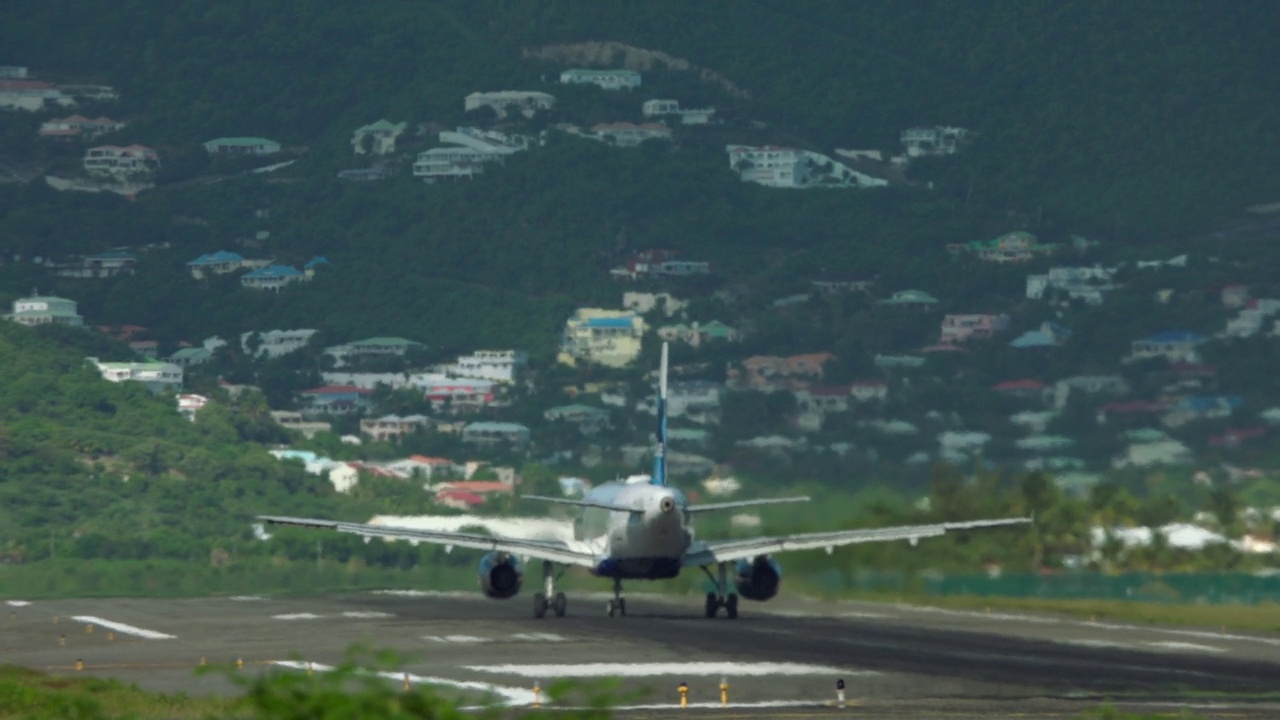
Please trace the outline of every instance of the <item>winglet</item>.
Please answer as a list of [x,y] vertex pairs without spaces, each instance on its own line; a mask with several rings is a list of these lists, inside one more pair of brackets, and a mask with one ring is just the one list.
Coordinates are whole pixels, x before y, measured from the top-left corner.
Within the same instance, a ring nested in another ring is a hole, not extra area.
[[659,374],[659,389],[657,407],[657,416],[658,422],[654,463],[654,467],[650,482],[654,486],[667,486],[665,452],[666,446],[667,406],[668,343],[664,342],[662,346]]

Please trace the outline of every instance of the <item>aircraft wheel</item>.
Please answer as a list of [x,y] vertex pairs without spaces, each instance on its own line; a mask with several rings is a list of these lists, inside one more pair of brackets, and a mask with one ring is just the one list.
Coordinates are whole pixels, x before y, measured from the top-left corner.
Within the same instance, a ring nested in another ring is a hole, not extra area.
[[548,604],[546,596],[541,593],[538,593],[533,596],[534,612],[534,618],[543,618],[545,615],[548,608]]
[[558,592],[554,597],[551,606],[554,612],[555,617],[565,617],[567,606],[567,598],[563,592]]
[[738,615],[738,595],[734,594],[728,595],[725,605],[727,617],[730,619],[736,619]]
[[713,618],[716,616],[719,606],[719,601],[717,595],[714,593],[707,593],[705,604],[705,614],[707,618]]
[[625,598],[618,598],[618,612],[620,616],[626,616],[626,607]]
[[611,618],[615,616],[616,608],[615,602],[613,600],[609,600],[607,604],[607,615]]

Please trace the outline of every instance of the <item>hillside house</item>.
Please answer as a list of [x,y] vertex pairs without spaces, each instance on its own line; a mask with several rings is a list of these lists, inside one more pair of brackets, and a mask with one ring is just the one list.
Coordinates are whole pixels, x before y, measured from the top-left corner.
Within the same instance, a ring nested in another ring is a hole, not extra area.
[[992,386],[993,390],[1007,396],[1025,399],[1032,399],[1043,400],[1049,387],[1044,383],[1030,378],[1005,381]]
[[373,390],[381,386],[394,390],[405,389],[413,386],[411,376],[405,373],[387,372],[321,372],[321,378],[327,385],[349,385],[365,389]]
[[1196,347],[1205,341],[1205,337],[1198,333],[1186,331],[1167,331],[1131,342],[1131,354],[1124,360],[1127,362],[1161,357],[1171,363],[1180,361],[1199,362]]
[[971,133],[965,128],[947,126],[919,126],[902,131],[900,138],[908,158],[932,155],[940,156],[954,154]]
[[23,78],[0,78],[0,109],[19,110],[38,112],[55,106],[66,107],[74,105],[75,101],[50,83]]
[[632,70],[618,69],[599,70],[574,68],[562,71],[560,78],[561,84],[593,84],[605,90],[613,91],[624,89],[634,89],[640,87],[642,80],[641,74]]
[[214,253],[206,254],[186,263],[194,278],[201,279],[209,275],[230,273],[245,268],[255,268],[268,265],[270,261],[260,260],[249,260],[234,252],[226,251],[219,251]]
[[1069,329],[1057,323],[1046,321],[1037,329],[1028,331],[1011,341],[1010,346],[1021,349],[1059,346],[1066,342],[1072,334]]
[[1259,334],[1270,318],[1280,312],[1280,300],[1268,298],[1246,299],[1244,305],[1239,311],[1236,317],[1229,320],[1221,336],[1244,338]]
[[75,301],[55,296],[35,296],[20,298],[13,302],[11,313],[4,318],[22,325],[33,326],[56,324],[80,327],[84,325],[83,317],[77,313],[78,303]]
[[530,429],[522,424],[503,422],[476,422],[466,425],[462,431],[462,440],[469,444],[488,447],[497,446],[510,446],[516,448],[527,446],[530,440]]
[[420,153],[413,167],[414,176],[432,182],[443,179],[470,179],[483,172],[484,166],[489,163],[502,164],[508,155],[527,150],[531,143],[531,138],[468,127],[459,127],[453,131],[443,131],[439,133],[439,141],[449,146],[434,148]]
[[426,346],[421,343],[398,337],[373,337],[341,345],[332,346],[325,348],[324,353],[333,356],[335,360],[335,367],[343,367],[350,361],[368,357],[404,356],[411,351],[425,350]]
[[772,146],[759,146],[727,145],[726,150],[729,157],[730,168],[739,174],[740,180],[770,187],[783,188],[796,188],[805,187],[810,184],[811,177],[808,157],[805,151],[795,148]]
[[189,347],[179,349],[168,357],[169,362],[185,369],[209,362],[213,357],[213,352],[205,347]]
[[850,388],[850,396],[852,400],[860,403],[877,401],[881,402],[887,399],[888,389],[887,383],[882,380],[862,380],[851,383]]
[[351,142],[354,154],[362,154],[385,155],[395,152],[397,138],[405,131],[407,126],[406,122],[394,123],[381,119],[373,123],[361,127],[354,131]]
[[939,343],[943,345],[954,345],[974,340],[989,339],[993,337],[995,333],[1007,329],[1010,320],[1008,315],[977,314],[961,315],[953,314],[945,316],[941,324],[941,330]]
[[682,342],[698,348],[704,343],[713,341],[736,342],[740,340],[741,336],[738,330],[717,320],[713,320],[703,325],[695,321],[689,325],[682,323],[666,326],[658,329],[657,334],[663,340],[669,342]]
[[955,255],[967,253],[975,255],[982,261],[999,263],[1022,262],[1053,252],[1057,247],[1051,244],[1040,244],[1036,236],[1024,231],[1015,231],[990,240],[982,241],[975,241],[965,244],[952,244],[947,246],[948,251]]
[[1249,298],[1250,290],[1248,285],[1236,284],[1224,286],[1220,292],[1220,300],[1225,308],[1230,309],[1238,309],[1244,307]]
[[563,422],[573,425],[584,435],[594,435],[605,429],[611,427],[611,417],[609,411],[600,408],[577,404],[559,406],[548,409],[543,414],[548,421],[557,422]]
[[240,339],[241,349],[246,353],[256,357],[264,355],[272,359],[288,354],[306,347],[318,330],[312,329],[296,329],[294,330],[272,330],[264,332],[246,332],[241,334]]
[[111,251],[92,255],[84,256],[67,263],[56,266],[55,274],[61,277],[78,278],[90,278],[101,279],[134,274],[137,257],[131,253],[120,251]]
[[0,79],[29,79],[30,75],[28,66],[20,66],[0,65]]
[[535,91],[494,91],[490,92],[474,92],[467,95],[464,100],[464,110],[468,112],[485,107],[491,108],[499,118],[505,118],[509,110],[513,109],[519,112],[527,118],[531,118],[540,110],[549,110],[553,108],[556,100],[554,96],[547,93]]
[[1115,288],[1111,281],[1116,269],[1096,267],[1052,267],[1046,275],[1028,275],[1026,281],[1026,298],[1036,300],[1044,299],[1047,294],[1051,300],[1059,299],[1064,296],[1070,300],[1080,300],[1089,305],[1100,305],[1103,301],[1104,293]]
[[1052,396],[1054,407],[1061,409],[1065,407],[1072,393],[1095,394],[1104,394],[1114,396],[1124,396],[1130,392],[1130,387],[1127,381],[1119,375],[1106,375],[1086,376],[1082,375],[1065,378],[1054,383]]
[[896,292],[889,298],[877,300],[876,305],[892,307],[897,307],[914,310],[929,310],[938,303],[937,299],[925,292],[919,290],[909,289]]
[[630,363],[639,355],[642,337],[646,328],[644,318],[630,311],[620,311],[595,308],[580,308],[567,320],[561,343],[561,350],[557,360],[563,364],[574,365],[579,360],[614,367],[621,367]]
[[[669,417],[685,419],[700,424],[714,424],[719,422],[720,416],[722,385],[713,381],[697,380],[671,381],[668,386],[667,409]],[[656,401],[654,410],[656,414]]]
[[91,357],[87,360],[96,367],[104,379],[113,382],[136,382],[142,384],[154,393],[161,393],[181,389],[184,375],[183,369],[175,364],[155,361],[141,362],[101,362],[95,357]]
[[93,119],[78,115],[74,115],[64,118],[58,118],[45,121],[38,130],[38,135],[42,137],[60,139],[92,139],[105,134],[117,131],[125,127],[125,123],[112,120],[104,116]]
[[768,391],[780,389],[798,389],[805,386],[809,380],[822,380],[825,364],[835,359],[833,354],[826,352],[797,355],[786,358],[771,356],[753,356],[742,361],[740,371],[734,367],[730,369],[729,376],[735,387]]
[[1161,423],[1167,427],[1173,428],[1197,420],[1229,417],[1245,403],[1241,396],[1205,395],[1196,395],[1179,398],[1172,403],[1161,418]]
[[460,377],[493,381],[506,384],[514,383],[522,371],[528,367],[528,356],[526,352],[517,350],[488,351],[479,350],[470,355],[460,356],[454,364],[448,368],[448,374]]
[[426,416],[420,415],[412,415],[402,416],[390,414],[376,418],[363,418],[360,422],[360,432],[375,441],[390,442],[397,442],[406,435],[423,431],[427,428],[428,420]]
[[282,150],[280,143],[268,139],[257,137],[224,137],[208,141],[203,144],[205,150],[211,156],[263,156],[278,153]]
[[241,286],[249,289],[278,291],[292,283],[304,281],[310,279],[307,275],[292,266],[269,265],[256,268],[241,277],[240,282]]
[[197,394],[180,394],[176,396],[177,407],[179,414],[190,421],[194,422],[196,418],[196,414],[210,402],[210,398]]
[[443,375],[414,375],[411,379],[412,385],[419,389],[437,412],[450,412],[454,413],[476,411],[495,403],[495,381],[465,378],[453,378]]
[[592,126],[591,131],[591,137],[621,147],[635,147],[646,141],[657,140],[670,142],[672,138],[672,131],[667,127],[659,123],[647,123],[637,124],[626,122],[603,123]]
[[694,109],[681,109],[678,100],[652,99],[642,103],[642,115],[647,118],[666,116],[678,116],[682,125],[700,125],[710,123],[716,112],[714,107]]
[[372,406],[372,390],[349,386],[324,386],[303,391],[299,393],[303,416],[361,414]]
[[160,166],[159,157],[155,150],[145,146],[135,144],[125,147],[110,145],[100,146],[88,149],[83,161],[84,168],[90,176],[120,178],[130,176],[150,174]]
[[665,316],[670,317],[688,306],[688,301],[678,299],[666,292],[624,292],[622,300],[623,308],[639,314],[646,314],[656,309],[660,310]]
[[868,292],[874,280],[870,278],[855,278],[836,276],[823,276],[811,280],[810,284],[822,294],[837,294],[857,292]]
[[834,386],[815,385],[797,390],[793,393],[796,399],[797,407],[803,411],[817,413],[821,415],[844,412],[848,411],[851,405],[851,387],[838,385]]
[[1194,461],[1194,454],[1185,444],[1173,439],[1165,439],[1160,441],[1136,443],[1130,444],[1121,455],[1113,459],[1112,466],[1118,469],[1129,467],[1149,467],[1161,465],[1177,465],[1188,464]]
[[271,411],[270,415],[279,425],[289,430],[297,431],[307,438],[312,438],[317,432],[331,432],[331,424],[327,422],[309,421],[298,411]]
[[413,455],[409,457],[389,462],[386,466],[406,475],[409,479],[416,479],[429,480],[460,476],[461,468],[452,461],[445,458]]

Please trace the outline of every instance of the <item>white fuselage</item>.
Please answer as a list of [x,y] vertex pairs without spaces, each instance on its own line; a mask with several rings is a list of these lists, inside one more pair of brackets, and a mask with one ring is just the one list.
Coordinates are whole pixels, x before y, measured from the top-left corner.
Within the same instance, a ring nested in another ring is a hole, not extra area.
[[641,483],[608,483],[590,491],[584,500],[614,507],[627,507],[626,511],[587,507],[575,524],[575,539],[589,544],[596,551],[599,561],[593,571],[597,575],[627,579],[658,579],[674,577],[678,574],[684,557],[693,540],[691,530],[688,526],[687,499],[680,491],[670,487]]

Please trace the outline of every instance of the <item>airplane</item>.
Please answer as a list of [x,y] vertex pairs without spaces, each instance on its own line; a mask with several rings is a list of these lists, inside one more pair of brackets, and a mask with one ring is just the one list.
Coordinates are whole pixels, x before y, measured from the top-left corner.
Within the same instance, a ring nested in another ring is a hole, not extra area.
[[745,539],[697,540],[693,534],[692,519],[703,513],[774,504],[809,501],[808,496],[692,504],[682,492],[668,484],[666,467],[668,346],[664,343],[661,350],[654,469],[647,482],[608,482],[589,491],[581,500],[525,495],[524,499],[578,507],[583,512],[574,522],[574,540],[529,539],[278,516],[258,516],[264,523],[319,528],[367,537],[393,538],[487,551],[478,564],[478,579],[481,592],[490,599],[510,599],[522,589],[524,563],[532,559],[541,562],[542,586],[533,597],[533,616],[543,618],[549,611],[556,617],[566,616],[567,597],[554,586],[568,567],[584,567],[592,575],[613,580],[613,597],[607,604],[608,617],[627,615],[622,589],[623,580],[654,580],[676,578],[684,568],[701,568],[716,588],[705,597],[705,616],[714,619],[722,608],[729,619],[738,617],[738,598],[762,602],[778,594],[782,569],[773,555],[784,552],[822,548],[830,553],[834,547],[860,543],[907,540],[914,546],[919,539],[939,536],[951,531],[1013,525],[1031,522],[1031,517],[1020,517],[870,529],[842,530]]

